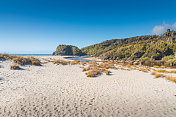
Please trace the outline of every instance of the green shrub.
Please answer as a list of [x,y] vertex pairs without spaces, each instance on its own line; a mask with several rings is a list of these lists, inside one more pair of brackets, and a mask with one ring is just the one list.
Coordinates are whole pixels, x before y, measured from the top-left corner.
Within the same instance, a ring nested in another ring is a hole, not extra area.
[[168,55],[170,56],[166,56],[162,58],[162,60],[167,61],[168,61],[175,58],[175,56],[173,55]]

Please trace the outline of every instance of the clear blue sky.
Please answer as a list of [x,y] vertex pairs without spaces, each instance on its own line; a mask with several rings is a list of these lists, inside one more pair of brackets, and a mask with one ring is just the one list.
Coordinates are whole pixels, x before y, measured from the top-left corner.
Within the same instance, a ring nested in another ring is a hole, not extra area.
[[151,34],[153,27],[157,25],[161,25],[164,21],[169,24],[173,24],[176,20],[176,0],[0,0],[0,53],[52,53],[59,44],[69,44],[78,46],[80,48],[97,43],[107,40],[112,39],[118,39],[128,37],[143,35],[147,35]]

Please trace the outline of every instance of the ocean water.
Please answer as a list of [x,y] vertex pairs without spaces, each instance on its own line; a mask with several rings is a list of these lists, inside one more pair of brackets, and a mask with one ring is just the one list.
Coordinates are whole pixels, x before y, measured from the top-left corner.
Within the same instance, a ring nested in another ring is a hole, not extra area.
[[8,55],[12,55],[25,56],[51,56],[53,54],[10,54]]
[[[12,55],[25,56],[52,56],[52,54],[10,54],[8,55]],[[87,61],[95,61],[93,60],[87,60],[84,58],[90,58],[88,57],[64,57],[69,60],[74,60]]]

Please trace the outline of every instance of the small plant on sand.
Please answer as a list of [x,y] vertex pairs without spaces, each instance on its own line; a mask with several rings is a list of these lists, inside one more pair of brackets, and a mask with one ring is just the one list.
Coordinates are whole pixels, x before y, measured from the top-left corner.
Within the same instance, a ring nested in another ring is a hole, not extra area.
[[40,60],[36,58],[32,57],[18,57],[20,56],[17,57],[12,59],[14,63],[16,63],[20,65],[33,65],[40,66],[41,64]]
[[170,80],[173,81],[175,84],[176,82],[176,78],[174,77]]
[[167,76],[166,79],[171,81],[175,83],[176,83],[176,78],[172,76]]
[[166,68],[166,66],[160,66],[160,68]]
[[172,70],[172,71],[169,72],[171,73],[176,73],[176,70]]
[[82,71],[83,72],[87,71],[86,67],[85,69],[84,67]]
[[6,54],[0,54],[0,60],[2,60],[2,61],[10,59],[10,55]]
[[46,64],[49,63],[47,62],[49,61],[46,61],[42,63]]
[[95,77],[102,74],[100,73],[102,72],[98,71],[100,70],[95,68],[91,70],[86,73],[87,77]]
[[72,65],[80,64],[80,61],[78,60],[74,60],[69,63]]
[[132,66],[129,64],[127,64],[126,67],[130,68]]
[[176,73],[176,70],[169,71],[160,69],[161,70],[156,70],[157,72],[164,73]]
[[163,77],[163,75],[158,73],[156,75],[155,73],[155,78]]
[[148,67],[142,67],[138,69],[139,71],[146,72],[150,71],[150,68]]
[[151,71],[151,75],[155,75],[157,73],[153,71],[152,73]]
[[172,79],[172,76],[166,76],[167,81],[168,80]]
[[114,63],[110,62],[103,62],[100,64],[99,65],[100,68],[112,69],[116,69],[116,66],[115,68]]
[[84,66],[85,65],[88,63],[85,61],[81,61],[80,64]]
[[59,64],[57,65],[62,64],[60,65],[65,65],[69,64],[69,61],[61,60],[55,60],[50,62],[53,62],[55,64]]
[[32,57],[28,58],[31,60],[32,65],[39,66],[41,66],[41,63],[39,59]]
[[158,71],[156,72],[164,73],[168,73],[168,71],[161,69],[155,71]]
[[107,69],[103,69],[102,72],[103,72],[107,75],[111,75],[109,74],[112,72]]
[[155,65],[152,67],[157,68],[161,68],[159,66]]
[[10,68],[12,70],[20,70],[21,69],[19,65],[15,64],[13,65],[11,65]]

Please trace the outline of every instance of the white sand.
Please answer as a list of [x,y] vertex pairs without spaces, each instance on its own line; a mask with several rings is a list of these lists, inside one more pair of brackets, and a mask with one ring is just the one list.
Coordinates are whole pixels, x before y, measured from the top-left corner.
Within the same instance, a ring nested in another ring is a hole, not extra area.
[[[87,78],[80,67],[80,65],[57,65],[50,63],[45,64],[42,66],[29,66],[21,67],[25,70],[10,70],[10,65],[12,64],[9,60],[4,62],[0,63],[4,68],[0,68],[0,90],[0,117],[10,117],[14,116],[27,117],[37,116],[42,117],[48,117],[50,116],[55,117],[59,116],[72,117],[77,116],[84,117],[100,117],[98,116],[105,117],[176,117],[176,84],[161,78],[157,79],[154,79],[153,76],[147,73],[136,71],[112,70],[112,75],[108,76],[104,75],[94,78]],[[43,60],[43,59],[47,60],[48,58],[55,59],[63,59],[63,57],[53,56],[49,57],[37,57]]]

